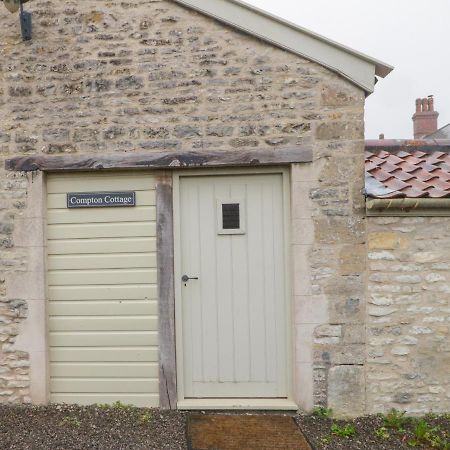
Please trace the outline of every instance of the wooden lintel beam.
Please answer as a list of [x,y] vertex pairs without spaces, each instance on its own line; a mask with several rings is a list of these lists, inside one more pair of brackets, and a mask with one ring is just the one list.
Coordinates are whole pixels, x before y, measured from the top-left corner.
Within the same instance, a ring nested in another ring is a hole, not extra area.
[[20,156],[6,160],[5,166],[7,170],[28,172],[37,170],[53,172],[107,170],[134,169],[175,169],[204,167],[208,168],[283,165],[294,163],[311,162],[313,157],[312,148],[303,146],[294,148],[221,151],[198,151],[131,153],[113,155],[109,154],[71,155],[58,156],[47,155]]

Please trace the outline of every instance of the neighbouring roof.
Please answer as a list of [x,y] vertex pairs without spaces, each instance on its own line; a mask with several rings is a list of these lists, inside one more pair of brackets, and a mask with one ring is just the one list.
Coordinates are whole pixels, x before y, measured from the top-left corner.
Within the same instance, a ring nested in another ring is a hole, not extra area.
[[403,198],[450,198],[450,140],[430,141],[411,141],[377,140],[375,141],[366,141],[365,163],[366,195],[372,198],[386,199]]
[[435,132],[428,135],[423,138],[427,140],[430,139],[450,139],[450,124],[447,124],[439,129]]
[[377,77],[384,78],[393,70],[392,66],[319,35],[297,25],[240,1],[234,0],[173,0],[178,3],[195,10],[280,47],[320,64],[341,75],[363,89],[368,94],[373,93]]

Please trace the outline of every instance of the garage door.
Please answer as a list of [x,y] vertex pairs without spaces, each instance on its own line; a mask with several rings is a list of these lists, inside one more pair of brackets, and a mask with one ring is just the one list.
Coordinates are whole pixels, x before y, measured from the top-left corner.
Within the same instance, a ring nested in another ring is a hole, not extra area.
[[[50,401],[83,404],[122,402],[139,406],[157,406],[159,402],[158,393],[158,335],[156,261],[156,234],[155,179],[150,173],[49,175],[47,185],[48,225],[47,229],[48,247],[48,311],[50,382]],[[103,207],[67,209],[67,193],[98,192],[113,192],[136,191],[136,207]]]

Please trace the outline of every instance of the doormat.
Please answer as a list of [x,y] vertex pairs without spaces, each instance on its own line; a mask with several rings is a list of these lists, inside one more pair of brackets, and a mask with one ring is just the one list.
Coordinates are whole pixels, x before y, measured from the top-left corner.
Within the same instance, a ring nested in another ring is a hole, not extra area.
[[190,416],[188,420],[188,440],[190,450],[312,450],[292,417],[279,415],[200,415],[196,414]]

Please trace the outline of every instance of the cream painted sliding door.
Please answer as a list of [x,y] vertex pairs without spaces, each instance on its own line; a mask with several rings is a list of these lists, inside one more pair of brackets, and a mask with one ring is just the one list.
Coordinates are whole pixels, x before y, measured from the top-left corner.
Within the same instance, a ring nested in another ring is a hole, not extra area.
[[287,326],[285,268],[285,243],[283,178],[281,174],[259,175],[181,177],[180,182],[180,215],[181,274],[193,278],[186,281],[178,280],[181,284],[182,334],[184,391],[185,398],[287,398]]
[[[97,174],[49,175],[47,184],[48,198],[48,310],[50,382],[50,401],[82,404],[107,403],[117,401],[140,406],[158,406],[158,355],[156,262],[155,181],[153,175],[140,172],[132,174],[117,173]],[[66,209],[66,194],[70,192],[88,192],[112,191],[136,191],[136,207]]]

